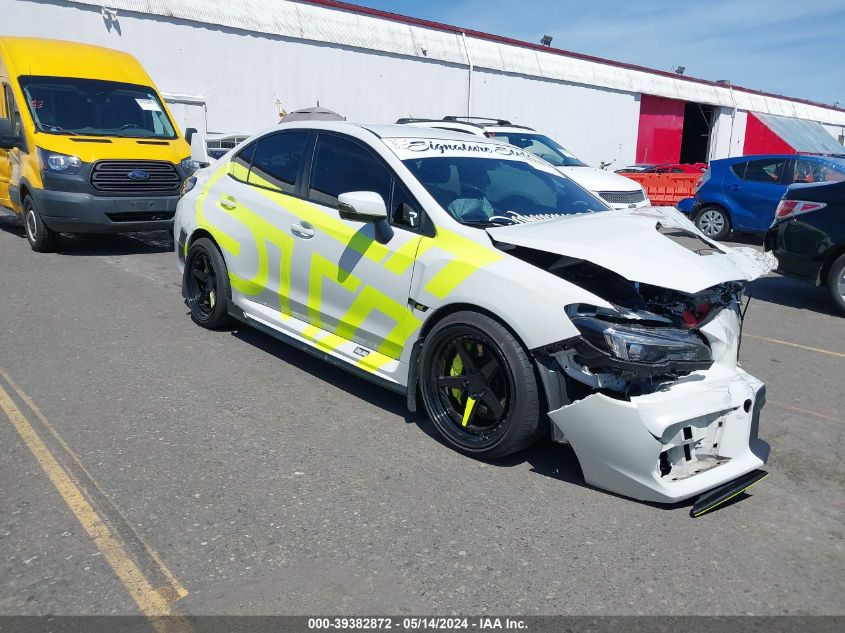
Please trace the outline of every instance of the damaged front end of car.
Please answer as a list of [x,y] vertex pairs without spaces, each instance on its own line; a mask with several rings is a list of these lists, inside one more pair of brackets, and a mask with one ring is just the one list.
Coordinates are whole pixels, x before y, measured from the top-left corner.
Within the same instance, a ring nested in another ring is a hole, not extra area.
[[717,487],[758,469],[768,458],[768,446],[757,437],[760,411],[765,401],[765,385],[737,366],[742,324],[741,305],[745,281],[728,281],[692,294],[632,281],[590,262],[560,257],[548,271],[596,294],[612,307],[577,304],[568,305],[565,314],[580,334],[534,351],[549,401],[553,439],[572,445],[588,483],[629,497],[656,502],[678,502]]

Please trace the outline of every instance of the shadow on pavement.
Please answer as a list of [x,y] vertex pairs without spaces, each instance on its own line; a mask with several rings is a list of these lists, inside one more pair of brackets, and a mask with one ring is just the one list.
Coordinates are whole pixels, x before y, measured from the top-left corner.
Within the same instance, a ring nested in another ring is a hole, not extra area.
[[6,215],[0,215],[0,230],[17,236],[25,239],[24,229],[18,218]]
[[729,246],[748,246],[763,247],[764,235],[760,234],[736,233],[731,233],[724,242]]
[[115,234],[61,234],[57,251],[60,255],[76,256],[108,256],[172,252],[174,248],[173,238],[168,231],[155,231],[147,233]]
[[759,301],[776,304],[792,308],[810,310],[832,316],[839,316],[831,300],[825,287],[816,287],[812,283],[779,275],[774,275],[758,279],[749,284],[746,294],[751,294],[753,300],[749,310],[754,311],[754,302]]
[[[420,430],[437,442],[447,446],[429,420],[418,400],[419,410],[414,414],[407,410],[405,397],[373,384],[368,381],[250,327],[240,324],[231,329],[231,335],[326,383],[339,388],[351,395],[402,418],[409,424],[416,424]],[[585,482],[576,455],[570,446],[553,443],[550,439],[544,439],[532,447],[507,457],[484,461],[492,466],[500,468],[509,468],[527,463],[531,466],[531,472],[563,482],[595,490],[597,494],[611,495],[636,503],[640,503],[664,510],[673,510],[691,506],[694,499],[670,505],[636,501],[602,490],[593,488]]]
[[[113,234],[71,234],[61,233],[59,240],[57,253],[61,255],[78,256],[107,256],[171,252],[175,249],[172,235],[166,230],[141,233]],[[0,229],[7,233],[26,239],[23,226],[16,217],[0,216]]]

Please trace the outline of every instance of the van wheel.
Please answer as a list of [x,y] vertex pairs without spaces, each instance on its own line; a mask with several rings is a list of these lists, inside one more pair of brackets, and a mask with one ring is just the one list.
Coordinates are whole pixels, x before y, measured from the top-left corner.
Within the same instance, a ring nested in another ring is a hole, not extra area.
[[538,388],[531,360],[523,347],[505,327],[487,316],[472,312],[459,312],[447,317],[437,324],[426,338],[421,354],[419,380],[423,403],[430,419],[446,442],[461,452],[480,458],[502,457],[528,447],[538,439],[542,431]]
[[731,222],[728,213],[720,207],[716,206],[704,206],[695,218],[695,223],[698,229],[708,237],[714,240],[722,240],[727,237],[731,230]]
[[221,252],[212,241],[206,238],[199,238],[191,245],[186,260],[184,271],[184,285],[186,293],[186,301],[191,311],[191,317],[194,322],[207,329],[218,329],[230,325],[233,321],[228,312],[231,291],[227,268]]
[[48,228],[44,223],[37,209],[31,196],[27,195],[24,199],[23,204],[23,220],[26,236],[33,251],[44,253],[53,252],[56,250],[58,243],[58,233]]
[[841,255],[833,264],[828,275],[828,287],[832,300],[841,313],[845,315],[845,255]]

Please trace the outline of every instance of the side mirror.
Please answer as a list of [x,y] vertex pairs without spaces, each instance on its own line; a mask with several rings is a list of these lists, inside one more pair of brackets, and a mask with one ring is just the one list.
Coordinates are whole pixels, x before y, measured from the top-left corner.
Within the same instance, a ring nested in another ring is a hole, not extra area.
[[190,135],[191,159],[204,166],[208,165],[210,161],[207,149],[207,145],[205,135],[198,132],[194,129],[192,134]]
[[9,150],[20,146],[21,142],[20,137],[16,135],[12,121],[10,119],[0,118],[0,149]]
[[193,137],[197,132],[198,130],[196,128],[190,127],[191,128],[186,128],[185,133],[185,139],[190,146]]
[[386,205],[381,195],[375,192],[367,191],[341,193],[338,198],[338,210],[341,218],[348,220],[367,222],[374,222],[387,219],[387,212]]

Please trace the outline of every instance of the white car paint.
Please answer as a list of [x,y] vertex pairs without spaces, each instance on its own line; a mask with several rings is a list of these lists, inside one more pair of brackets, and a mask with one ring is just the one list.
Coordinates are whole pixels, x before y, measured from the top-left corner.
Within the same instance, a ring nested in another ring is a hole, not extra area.
[[[706,239],[694,226],[674,209],[654,208],[586,213],[517,225],[483,228],[458,222],[411,173],[403,160],[439,157],[490,157],[525,163],[552,174],[553,166],[511,145],[443,130],[308,121],[279,125],[257,135],[196,175],[196,185],[179,201],[174,228],[181,272],[191,240],[203,230],[217,236],[233,282],[232,299],[238,318],[401,392],[417,386],[408,384],[414,347],[426,323],[454,304],[470,305],[498,316],[534,355],[545,384],[554,440],[571,443],[589,484],[638,499],[671,503],[694,496],[756,469],[767,460],[767,445],[756,437],[763,384],[736,365],[741,331],[736,301],[720,311],[700,330],[710,347],[713,365],[673,380],[662,379],[656,389],[643,395],[606,395],[607,390],[571,400],[560,388],[573,375],[571,354],[559,346],[582,336],[566,310],[576,304],[616,310],[606,298],[515,254],[520,247],[587,262],[617,274],[632,284],[647,284],[689,293],[731,282],[744,282],[766,272],[771,262]],[[400,228],[384,245],[372,239],[372,225],[344,219],[330,206],[268,191],[232,176],[232,159],[243,148],[264,135],[302,130],[340,134],[374,151],[418,202],[437,232],[431,237]],[[405,309],[405,342],[392,353],[384,345],[399,323],[376,308],[379,300]],[[662,226],[684,231],[703,244],[695,253],[657,230]],[[370,309],[351,326],[343,320],[356,304]],[[671,456],[671,477],[660,474],[660,453]],[[356,252],[353,241],[364,238],[369,246]],[[329,282],[341,263],[348,272]],[[366,299],[366,290],[378,292],[381,299]]]
[[[562,173],[573,180],[586,189],[596,194],[608,203],[611,207],[616,209],[649,207],[651,204],[642,186],[631,179],[616,173],[587,166],[565,166],[556,168]],[[642,191],[642,200],[629,204],[617,202],[608,199],[607,193],[626,194]]]

